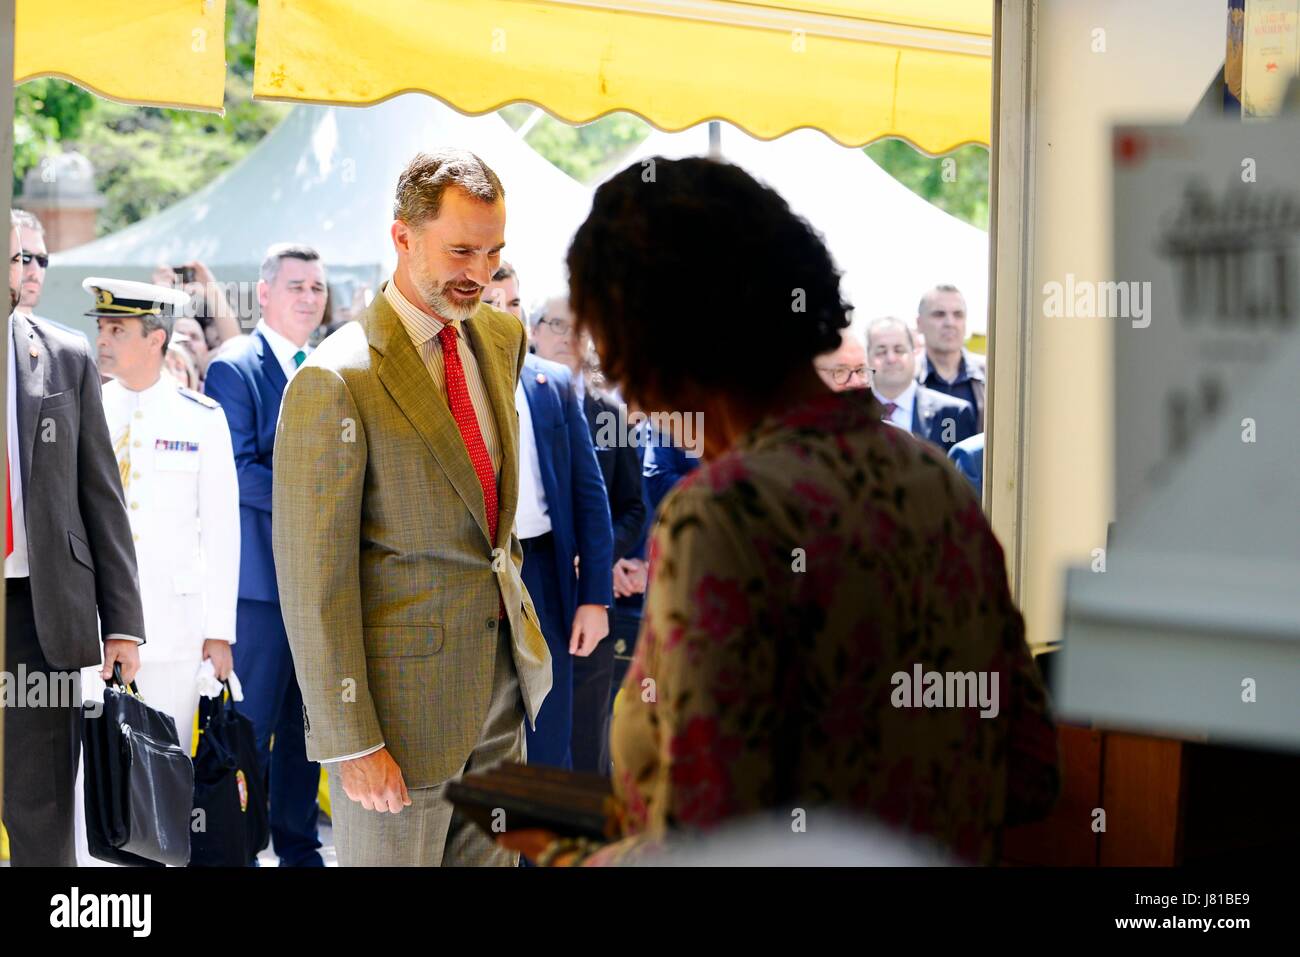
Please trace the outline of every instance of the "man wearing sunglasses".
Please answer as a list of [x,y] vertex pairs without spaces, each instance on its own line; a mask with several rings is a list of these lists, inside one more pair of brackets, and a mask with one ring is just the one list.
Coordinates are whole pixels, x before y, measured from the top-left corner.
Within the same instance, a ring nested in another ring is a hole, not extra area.
[[[126,682],[134,679],[145,634],[134,545],[121,479],[103,408],[99,377],[85,342],[15,311],[9,318],[7,417],[8,421],[4,672],[38,677],[32,684],[60,691],[38,706],[11,708],[5,701],[3,823],[9,832],[12,866],[74,866],[74,782],[80,758],[81,718],[78,669],[102,662],[101,678],[108,680],[119,663]],[[10,287],[22,298],[22,230],[15,216],[10,228]]]
[[21,247],[17,252],[11,251],[10,262],[11,272],[15,266],[20,268],[18,313],[29,319],[38,318],[65,331],[75,335],[89,343],[89,339],[84,332],[52,319],[37,315],[35,310],[39,302],[50,261],[45,242],[43,225],[34,214],[21,210],[12,210],[12,222],[19,232]]

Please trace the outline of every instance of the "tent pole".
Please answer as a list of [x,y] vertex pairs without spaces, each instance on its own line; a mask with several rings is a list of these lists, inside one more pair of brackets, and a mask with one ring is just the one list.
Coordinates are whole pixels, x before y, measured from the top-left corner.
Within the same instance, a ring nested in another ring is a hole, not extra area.
[[720,122],[716,120],[711,120],[708,125],[709,149],[709,157],[716,159],[722,158],[721,139],[721,133]]
[[516,136],[521,140],[525,139],[531,130],[541,118],[545,115],[543,110],[535,106],[532,112],[520,126],[516,132]]
[[[7,89],[0,97],[0,209],[6,229],[5,251],[8,252],[10,211],[12,194],[14,129],[15,9],[15,0],[0,0],[0,74]],[[7,396],[8,351],[10,347],[10,336],[5,334],[3,347],[0,351],[0,387]],[[0,662],[5,659],[5,602],[4,589],[0,589]],[[0,708],[0,811],[3,805],[3,767],[4,709]],[[0,427],[0,436],[8,448],[7,426],[9,417],[5,416]]]

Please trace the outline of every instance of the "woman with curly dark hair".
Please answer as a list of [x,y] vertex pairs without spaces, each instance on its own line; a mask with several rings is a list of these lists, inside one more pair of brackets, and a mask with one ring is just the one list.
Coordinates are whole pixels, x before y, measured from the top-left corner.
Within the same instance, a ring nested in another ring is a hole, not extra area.
[[817,376],[812,359],[837,347],[847,319],[837,271],[819,235],[774,192],[734,166],[705,159],[655,160],[627,168],[601,187],[568,252],[571,308],[595,342],[607,375],[640,408],[702,413],[704,464],[674,488],[660,505],[650,545],[651,578],[636,656],[625,680],[611,738],[615,791],[622,805],[623,840],[595,851],[554,842],[542,856],[547,863],[608,862],[657,844],[675,832],[702,830],[750,814],[838,808],[929,838],[963,861],[992,862],[1003,824],[1044,814],[1057,790],[1055,731],[1007,584],[1002,551],[966,483],[936,450],[885,423],[869,389],[834,393]]

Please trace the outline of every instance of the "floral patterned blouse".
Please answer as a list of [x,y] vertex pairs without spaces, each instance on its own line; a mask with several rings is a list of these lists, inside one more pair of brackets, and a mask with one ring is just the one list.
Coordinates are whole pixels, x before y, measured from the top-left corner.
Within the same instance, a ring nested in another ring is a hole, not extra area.
[[[1003,553],[968,485],[937,450],[880,420],[881,409],[866,389],[821,397],[761,423],[724,455],[685,477],[661,504],[650,545],[651,576],[642,628],[612,728],[614,790],[624,806],[623,839],[605,847],[587,861],[610,864],[653,847],[672,830],[706,829],[751,812],[804,808],[810,823],[818,805],[852,809],[899,829],[928,836],[965,861],[994,862],[1002,824],[1040,816],[1052,805],[1058,786],[1056,738],[1043,686],[1025,641],[1023,620],[1008,592]],[[986,690],[997,687],[997,711],[978,705],[905,707],[898,673],[913,678],[920,672],[983,672]]]

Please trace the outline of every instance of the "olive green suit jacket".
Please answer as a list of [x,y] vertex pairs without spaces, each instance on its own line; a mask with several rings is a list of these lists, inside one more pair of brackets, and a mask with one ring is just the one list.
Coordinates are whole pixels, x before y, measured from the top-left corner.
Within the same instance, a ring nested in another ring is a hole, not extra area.
[[514,393],[527,345],[523,327],[515,317],[482,304],[464,326],[491,403],[501,445],[497,542],[489,541],[482,489],[444,395],[439,394],[400,320],[381,294],[361,317],[328,337],[297,372],[285,392],[278,421],[273,464],[273,547],[283,615],[303,698],[308,758],[329,761],[385,743],[410,787],[431,787],[454,777],[468,760],[488,716],[498,635],[499,600],[505,605],[525,713],[533,722],[552,682],[550,655],[521,577],[522,549],[512,533],[518,497],[519,433]]

